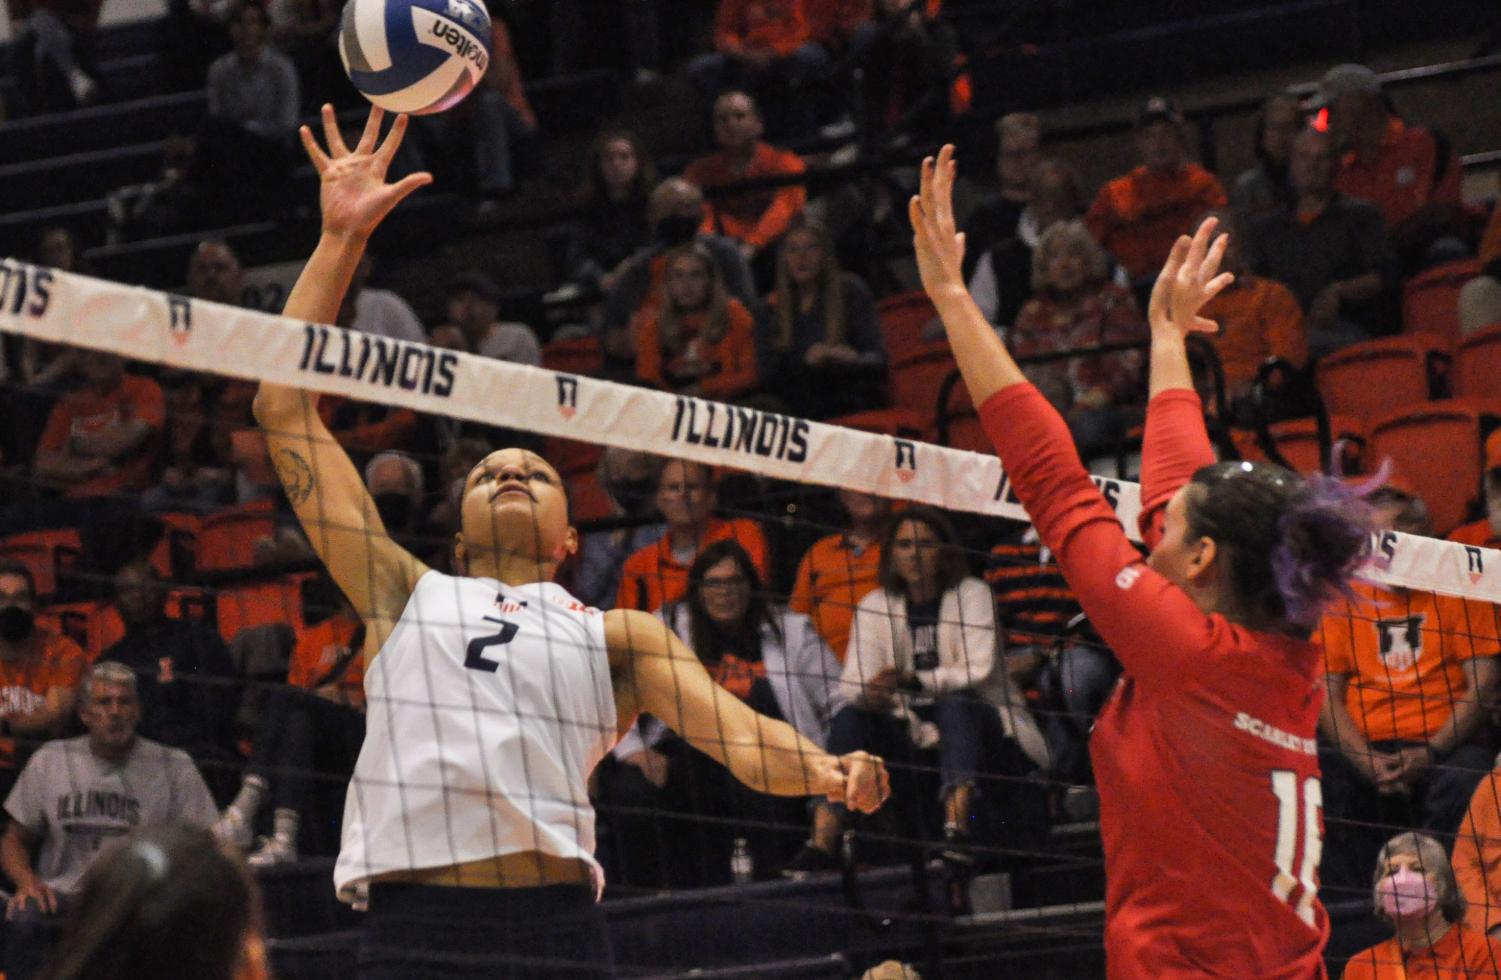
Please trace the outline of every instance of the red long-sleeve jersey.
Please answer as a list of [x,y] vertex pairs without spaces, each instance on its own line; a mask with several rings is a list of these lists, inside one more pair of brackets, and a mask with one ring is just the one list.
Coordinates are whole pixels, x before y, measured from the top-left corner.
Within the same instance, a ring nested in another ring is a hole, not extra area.
[[[980,409],[981,418],[1022,501],[1098,632],[1126,668],[1120,684],[1096,721],[1090,746],[1101,799],[1101,825],[1107,880],[1105,941],[1110,978],[1324,978],[1321,954],[1329,933],[1328,918],[1316,895],[1322,828],[1316,725],[1322,698],[1322,658],[1315,644],[1245,629],[1199,609],[1186,593],[1147,567],[1079,462],[1062,419],[1030,384],[1017,384],[995,394]],[[1149,405],[1143,463],[1143,528],[1149,545],[1161,538],[1163,508],[1198,467],[1213,461],[1197,395],[1187,390],[1161,393]]]

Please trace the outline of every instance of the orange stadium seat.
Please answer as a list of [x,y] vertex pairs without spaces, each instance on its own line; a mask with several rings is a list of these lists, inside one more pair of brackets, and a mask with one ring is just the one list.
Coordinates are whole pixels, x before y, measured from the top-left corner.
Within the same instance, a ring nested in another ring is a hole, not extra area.
[[251,568],[255,563],[255,550],[257,542],[273,537],[275,530],[275,521],[270,501],[263,501],[245,505],[205,516],[199,523],[195,538],[195,569],[200,572]]
[[542,366],[550,370],[588,376],[598,376],[603,372],[604,358],[601,343],[597,338],[590,337],[550,342],[541,350]]
[[926,433],[924,416],[910,409],[892,408],[872,410],[835,417],[828,420],[829,424],[841,426],[867,432],[911,438],[922,438]]
[[237,585],[223,589],[218,593],[216,607],[217,626],[227,643],[242,629],[269,624],[284,624],[297,630],[303,623],[301,585],[304,579],[311,577],[312,573],[300,573],[267,580]]
[[1480,496],[1482,471],[1480,425],[1481,409],[1463,401],[1444,401],[1399,410],[1371,421],[1367,428],[1367,469],[1373,469],[1389,458],[1420,495],[1431,513],[1437,535],[1444,536],[1465,520],[1470,504]]
[[1431,335],[1450,345],[1459,342],[1458,295],[1463,286],[1480,273],[1481,263],[1475,259],[1462,259],[1441,264],[1422,271],[1407,281],[1403,289],[1402,306],[1403,327],[1406,333]]
[[[1276,449],[1295,471],[1306,474],[1327,472],[1328,465],[1319,443],[1317,421],[1311,417],[1273,422],[1267,429]],[[1232,441],[1243,459],[1254,460],[1267,459],[1254,430],[1234,429],[1231,433]],[[1337,417],[1330,420],[1331,438],[1335,446],[1355,440],[1363,443],[1361,426],[1356,418]],[[1346,470],[1354,462],[1347,459]]]
[[1366,417],[1388,413],[1402,407],[1423,404],[1432,398],[1434,366],[1444,355],[1431,337],[1399,336],[1363,342],[1341,349],[1319,361],[1316,371],[1316,387],[1327,411],[1333,416]]
[[933,342],[923,339],[923,330],[937,315],[937,311],[924,292],[914,291],[884,298],[877,303],[877,312],[888,360],[893,361],[922,349]]
[[593,471],[589,470],[575,476],[568,481],[569,502],[573,521],[577,523],[612,516],[613,508],[609,497]]
[[38,611],[38,623],[45,628],[69,637],[83,649],[90,661],[97,659],[102,652],[123,638],[125,631],[124,623],[111,602],[82,602],[46,606]]
[[1452,382],[1456,396],[1492,398],[1501,397],[1501,322],[1471,334],[1459,342],[1452,372]]
[[78,532],[73,529],[52,529],[14,534],[0,542],[0,557],[21,562],[30,570],[35,580],[37,595],[46,596],[56,592],[61,574],[77,566],[81,556],[81,544]]
[[958,369],[947,342],[929,343],[901,358],[892,360],[889,365],[889,382],[892,406],[914,412],[924,420],[924,431],[933,432],[937,421],[937,399],[947,378]]

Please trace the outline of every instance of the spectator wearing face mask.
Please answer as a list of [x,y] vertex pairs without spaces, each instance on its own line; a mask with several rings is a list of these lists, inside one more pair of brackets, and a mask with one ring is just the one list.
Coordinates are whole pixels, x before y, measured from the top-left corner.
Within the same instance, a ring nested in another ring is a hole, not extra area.
[[703,190],[679,176],[658,183],[648,199],[647,209],[652,241],[623,264],[612,289],[607,293],[603,323],[603,340],[607,356],[626,365],[635,361],[636,347],[628,325],[637,311],[660,303],[662,286],[666,279],[667,253],[689,244],[700,246],[713,258],[727,293],[755,314],[761,310],[748,264],[735,241],[707,230]]
[[421,465],[412,457],[403,452],[390,451],[377,454],[365,466],[365,480],[384,527],[397,542],[418,554],[425,554],[446,544],[440,532],[428,526],[425,520],[425,479]]
[[1418,833],[1403,833],[1386,842],[1376,863],[1373,897],[1376,913],[1394,928],[1396,936],[1353,956],[1343,972],[1343,980],[1407,980],[1421,977],[1488,978],[1501,977],[1501,943],[1464,922],[1468,904],[1456,881],[1455,872],[1441,844],[1432,838]]
[[36,626],[36,581],[27,566],[16,561],[0,560],[0,791],[8,792],[15,780],[22,757],[16,739],[44,739],[57,733],[73,709],[75,689],[85,667],[85,654],[72,640]]
[[662,463],[651,454],[608,446],[601,457],[597,469],[597,477],[611,503],[611,516],[640,518],[644,523],[632,528],[624,527],[584,535],[580,543],[580,560],[571,590],[576,597],[590,606],[607,609],[616,596],[624,563],[630,555],[659,541],[667,528],[656,517],[655,493]]
[[1461,526],[1449,534],[1448,539],[1466,545],[1489,548],[1501,548],[1501,430],[1497,430],[1488,437],[1485,444],[1485,464],[1484,499],[1486,507],[1486,517]]

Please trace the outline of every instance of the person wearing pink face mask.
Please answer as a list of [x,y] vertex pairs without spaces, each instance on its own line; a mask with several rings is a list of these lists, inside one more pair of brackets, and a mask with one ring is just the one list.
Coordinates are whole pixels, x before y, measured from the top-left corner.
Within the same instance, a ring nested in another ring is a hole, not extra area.
[[1402,833],[1386,843],[1377,860],[1374,887],[1374,902],[1377,914],[1392,924],[1397,935],[1352,957],[1343,974],[1344,980],[1421,980],[1425,978],[1501,978],[1501,942],[1465,924],[1466,904],[1443,846],[1433,838],[1418,833]]

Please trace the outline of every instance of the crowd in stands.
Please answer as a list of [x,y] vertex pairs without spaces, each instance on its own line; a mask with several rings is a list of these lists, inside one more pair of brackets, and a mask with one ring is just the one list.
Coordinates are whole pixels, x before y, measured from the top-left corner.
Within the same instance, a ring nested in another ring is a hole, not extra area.
[[[269,866],[333,847],[343,786],[364,731],[360,623],[311,567],[250,417],[248,384],[7,338],[0,352],[0,739],[0,785],[12,823],[0,845],[0,865],[42,922],[71,896],[92,850],[52,805],[69,793],[87,808],[129,767],[144,770],[135,800],[109,818],[133,827],[186,811]],[[735,695],[837,753],[869,749],[891,762],[899,805],[879,816],[862,863],[903,858],[891,841],[923,841],[956,867],[1024,870],[1054,824],[1087,815],[1088,728],[1120,669],[1091,635],[1049,554],[1019,528],[967,521],[962,535],[943,513],[844,490],[797,497],[815,517],[792,532],[775,519],[788,489],[687,461],[574,445],[327,396],[319,412],[361,466],[385,527],[433,567],[453,569],[454,488],[488,445],[518,439],[548,454],[569,482],[585,535],[566,582],[589,605],[656,611]],[[714,145],[668,176],[632,128],[603,127],[587,150],[584,183],[554,284],[582,299],[575,321],[553,331],[518,321],[499,286],[478,267],[450,268],[441,315],[427,322],[362,266],[337,321],[358,331],[861,427],[933,439],[950,407],[899,401],[899,372],[916,360],[950,361],[927,319],[903,334],[878,288],[843,264],[838,205],[808,188],[809,161],[786,144],[876,130],[927,143],[964,104],[957,41],[937,2],[720,0],[709,50],[682,45],[652,0],[632,0],[628,41],[637,82],[680,64],[701,100]],[[1442,135],[1401,118],[1369,68],[1331,69],[1311,101],[1275,94],[1255,119],[1256,166],[1232,179],[1191,161],[1188,122],[1171,98],[1148,99],[1134,121],[1139,165],[1091,194],[1033,114],[1011,113],[996,123],[996,174],[965,218],[967,276],[983,311],[1067,420],[1085,458],[1112,461],[1132,448],[1145,406],[1143,295],[1176,237],[1214,213],[1233,234],[1225,264],[1238,278],[1206,311],[1222,326],[1201,351],[1207,409],[1221,431],[1305,414],[1320,361],[1362,343],[1423,330],[1402,318],[1403,283],[1456,263],[1471,271],[1453,298],[1454,341],[1501,323],[1501,208],[1486,220],[1461,201],[1459,157]],[[1496,904],[1480,877],[1436,871],[1425,855],[1476,815],[1491,780],[1500,635],[1491,606],[1365,585],[1325,622],[1329,698],[1323,721],[1325,885],[1343,899],[1414,864],[1478,908]],[[122,198],[132,228],[172,231],[207,207],[223,218],[284,209],[297,121],[329,89],[336,9],[322,0],[272,5],[173,0],[164,43],[193,44],[200,61],[171,63],[209,94],[206,121],[172,145],[163,178]],[[595,775],[610,880],[623,886],[684,888],[730,881],[743,844],[758,878],[838,869],[847,812],[758,795],[646,716]],[[495,54],[482,88],[458,109],[416,125],[401,169],[457,166],[471,198],[494,206],[524,185],[525,157],[546,155],[504,20],[496,18]],[[107,99],[88,52],[97,12],[37,4],[21,36],[29,111],[63,110]],[[1485,481],[1463,500],[1478,521],[1438,527],[1417,488],[1392,475],[1373,499],[1390,528],[1494,547],[1501,541],[1501,431],[1484,441],[1478,422],[1472,439]],[[182,273],[191,298],[239,305],[244,271],[231,243],[204,237]],[[87,271],[67,228],[43,233],[34,258],[57,269]],[[550,15],[565,25],[579,6],[560,0]],[[1228,444],[1260,456],[1268,447],[1250,438]],[[554,61],[576,60],[562,33]],[[1392,841],[1393,827],[1432,834]]]

